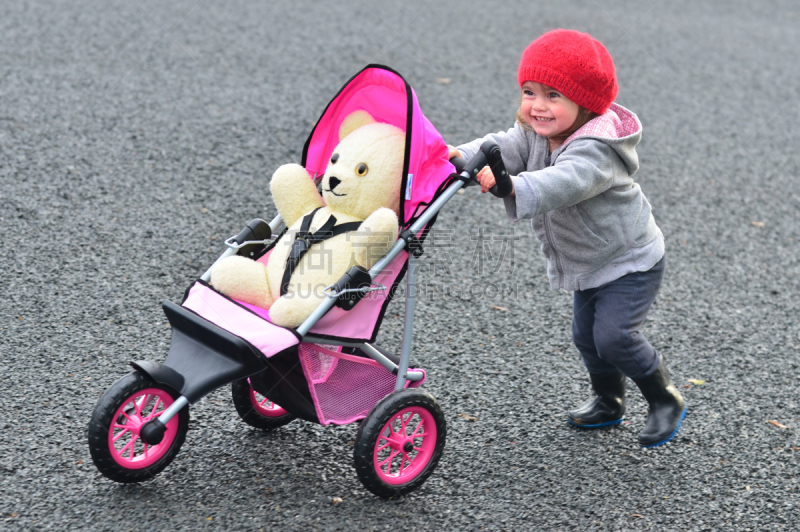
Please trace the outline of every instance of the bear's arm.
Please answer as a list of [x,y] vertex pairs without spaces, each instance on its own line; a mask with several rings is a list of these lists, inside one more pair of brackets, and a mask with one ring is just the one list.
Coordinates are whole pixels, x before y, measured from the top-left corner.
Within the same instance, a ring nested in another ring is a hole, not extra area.
[[295,222],[310,211],[318,207],[324,206],[324,202],[319,194],[313,181],[307,172],[300,164],[286,164],[278,168],[273,175],[270,183],[271,193],[275,204],[287,227],[291,227]]
[[367,269],[371,268],[395,243],[398,237],[398,216],[391,210],[384,207],[378,209],[369,216],[351,238],[354,252],[354,258],[357,264]]

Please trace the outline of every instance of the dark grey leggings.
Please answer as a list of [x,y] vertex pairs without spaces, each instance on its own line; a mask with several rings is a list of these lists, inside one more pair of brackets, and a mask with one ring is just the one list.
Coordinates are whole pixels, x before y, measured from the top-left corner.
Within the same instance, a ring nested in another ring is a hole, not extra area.
[[665,259],[663,258],[649,271],[631,273],[597,288],[574,292],[574,313],[572,325],[573,340],[581,355],[589,373],[609,373],[619,369],[630,378],[640,378],[652,374],[661,363],[661,358],[640,331],[649,310],[659,290],[664,273]]

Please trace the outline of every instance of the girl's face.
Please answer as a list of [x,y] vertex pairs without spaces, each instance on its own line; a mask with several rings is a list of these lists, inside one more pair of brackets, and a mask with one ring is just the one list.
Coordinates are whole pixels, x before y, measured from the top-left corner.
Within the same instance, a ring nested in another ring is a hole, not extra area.
[[576,119],[579,111],[579,106],[556,90],[543,84],[527,81],[521,86],[522,98],[520,108],[521,114],[527,124],[531,126],[537,134],[547,137],[559,134],[572,126]]

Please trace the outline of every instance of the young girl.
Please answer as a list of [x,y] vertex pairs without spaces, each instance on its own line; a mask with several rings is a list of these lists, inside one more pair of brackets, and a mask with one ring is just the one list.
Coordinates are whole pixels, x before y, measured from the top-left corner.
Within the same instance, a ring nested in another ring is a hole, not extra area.
[[[518,72],[521,100],[514,127],[503,133],[492,134],[456,148],[450,146],[450,157],[472,158],[484,141],[491,138],[499,145],[514,188],[511,196],[503,200],[510,220],[530,219],[548,262],[548,275],[552,288],[574,291],[573,340],[588,370],[595,397],[568,413],[569,422],[579,427],[594,428],[621,423],[623,419],[626,375],[635,382],[650,406],[646,424],[638,439],[644,448],[664,444],[676,435],[686,412],[684,400],[672,383],[662,357],[649,343],[640,330],[660,286],[664,270],[664,238],[651,213],[651,206],[632,177],[639,165],[635,148],[641,137],[641,125],[635,114],[613,102],[618,90],[613,60],[604,46],[588,34],[560,29],[548,32],[532,42],[523,53]],[[484,193],[496,183],[491,171],[487,166],[477,176]]]

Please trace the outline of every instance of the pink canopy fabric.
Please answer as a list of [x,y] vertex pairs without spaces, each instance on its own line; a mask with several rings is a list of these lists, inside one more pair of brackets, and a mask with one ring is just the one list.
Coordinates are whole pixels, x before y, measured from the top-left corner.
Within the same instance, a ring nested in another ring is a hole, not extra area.
[[304,148],[302,163],[313,177],[324,174],[334,149],[339,142],[338,133],[340,125],[349,114],[358,110],[367,111],[377,121],[394,125],[406,133],[406,150],[402,184],[401,219],[403,227],[408,227],[431,201],[441,186],[455,170],[447,157],[447,147],[440,134],[422,113],[415,93],[401,75],[389,68],[381,65],[369,65],[351,79],[329,104],[308,139]]

